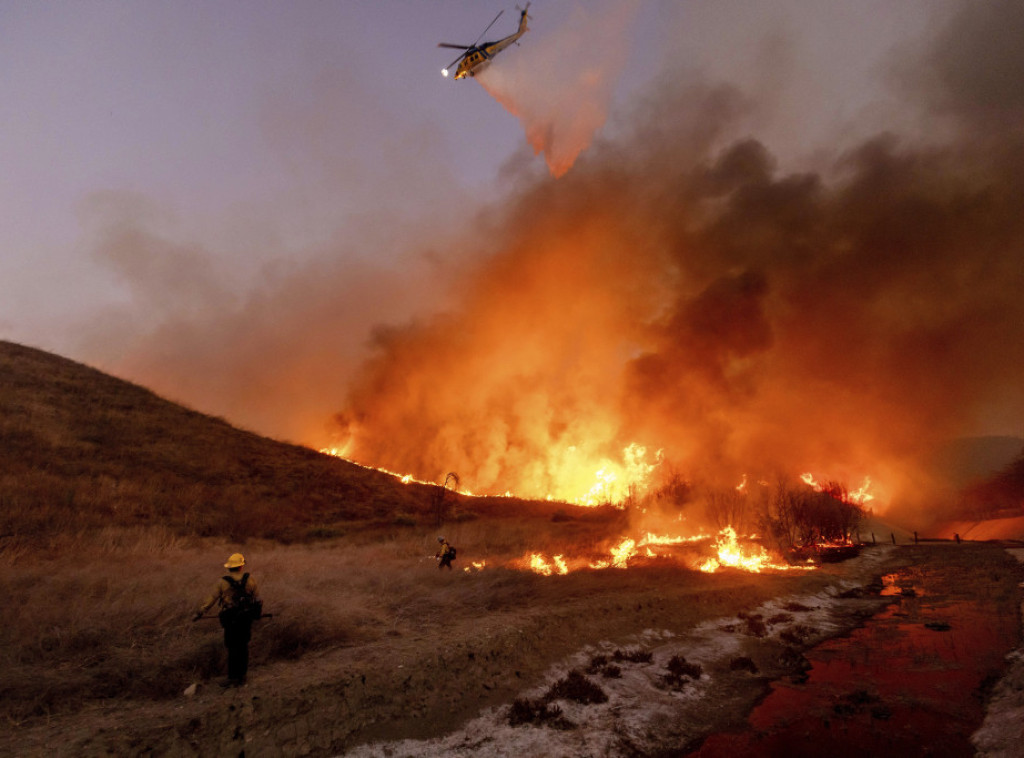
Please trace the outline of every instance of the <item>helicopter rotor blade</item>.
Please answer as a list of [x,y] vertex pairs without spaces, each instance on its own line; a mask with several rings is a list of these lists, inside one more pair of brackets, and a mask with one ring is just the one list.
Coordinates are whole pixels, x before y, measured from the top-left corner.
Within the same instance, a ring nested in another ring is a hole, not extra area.
[[505,9],[502,9],[481,33],[478,37],[474,43],[474,47],[480,40],[494,24],[503,13]]
[[438,43],[438,47],[450,48],[463,50],[467,50],[472,46],[466,46],[449,43]]

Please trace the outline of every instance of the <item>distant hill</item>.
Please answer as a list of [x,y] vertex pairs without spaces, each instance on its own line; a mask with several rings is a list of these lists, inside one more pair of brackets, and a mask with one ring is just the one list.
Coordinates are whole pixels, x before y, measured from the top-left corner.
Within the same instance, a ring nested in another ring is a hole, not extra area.
[[1012,436],[981,436],[954,439],[944,446],[936,456],[933,462],[934,468],[955,488],[960,489],[987,479],[1004,469],[1024,453],[1024,439]]
[[187,409],[145,389],[70,360],[31,348],[0,340],[0,537],[39,541],[56,534],[112,526],[163,525],[178,533],[232,538],[263,537],[281,540],[300,539],[343,522],[402,518],[404,514],[428,514],[436,487],[400,483],[396,478],[299,446],[277,442],[233,427],[225,421]]

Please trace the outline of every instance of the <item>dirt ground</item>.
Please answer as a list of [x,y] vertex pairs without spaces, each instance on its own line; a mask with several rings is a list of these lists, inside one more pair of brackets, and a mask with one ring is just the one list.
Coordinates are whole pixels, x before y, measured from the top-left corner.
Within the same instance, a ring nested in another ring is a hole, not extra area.
[[[957,560],[982,567],[982,571],[958,574],[989,587],[990,613],[1011,620],[1015,632],[1010,643],[999,637],[993,670],[984,673],[989,691],[1005,670],[1004,656],[1020,644],[1020,566],[998,545],[966,544],[868,548],[856,559],[817,570],[756,575],[730,570],[707,576],[672,564],[548,577],[515,608],[457,618],[426,618],[417,633],[398,632],[382,640],[311,654],[295,662],[280,662],[253,670],[245,688],[222,690],[214,682],[199,682],[196,693],[170,702],[110,700],[92,703],[76,713],[0,731],[0,754],[24,756],[63,755],[245,756],[418,755],[685,755],[715,733],[744,730],[748,716],[776,681],[799,682],[809,666],[805,653],[827,640],[845,635],[892,603],[894,596],[882,594],[882,577],[907,567],[946,561],[957,550]],[[622,663],[615,677],[591,675],[610,697],[601,707],[560,702],[564,719],[554,725],[509,725],[509,706],[518,698],[536,698],[571,669],[584,669],[599,655],[614,656],[614,651],[646,651],[652,655],[647,664]],[[683,656],[703,669],[691,682],[667,683],[665,663]],[[437,581],[473,582],[473,575],[454,573]],[[957,572],[944,572],[945,581],[955,584]],[[557,594],[546,590],[559,582]]]

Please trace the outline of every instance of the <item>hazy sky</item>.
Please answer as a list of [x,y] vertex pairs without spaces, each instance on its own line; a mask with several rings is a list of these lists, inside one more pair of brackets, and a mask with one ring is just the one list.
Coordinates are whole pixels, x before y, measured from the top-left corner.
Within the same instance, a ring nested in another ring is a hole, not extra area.
[[[438,73],[451,56],[437,41],[471,42],[500,9],[506,11],[487,38],[515,30],[514,5],[495,1],[171,2],[73,0],[41,3],[2,0],[0,12],[0,336],[87,360],[105,357],[82,345],[82,327],[110,308],[134,302],[123,271],[95,255],[95,235],[110,204],[131,198],[136,211],[182,245],[203,247],[205,265],[219,273],[218,285],[243,295],[264,265],[299,260],[339,234],[396,232],[396,228],[441,216],[452,223],[475,212],[477,200],[501,193],[502,168],[512,161],[534,162],[519,124],[473,81],[452,82]],[[892,46],[915,39],[943,13],[937,0],[779,0],[768,4],[735,0],[639,2],[631,24],[620,31],[630,57],[618,80],[611,122],[629,123],[631,102],[670,61],[731,82],[776,76],[780,111],[765,117],[762,139],[794,160],[835,128],[856,127],[868,105],[884,95],[880,83]],[[573,11],[600,12],[617,4],[538,1],[531,6],[532,30],[507,56],[528,56],[537,40],[564,30]],[[146,322],[145,303],[134,303],[138,318]]]

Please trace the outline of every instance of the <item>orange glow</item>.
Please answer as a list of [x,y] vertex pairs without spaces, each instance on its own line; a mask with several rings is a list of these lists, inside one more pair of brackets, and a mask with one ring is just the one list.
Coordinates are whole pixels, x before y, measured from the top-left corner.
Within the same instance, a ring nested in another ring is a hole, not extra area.
[[648,486],[651,476],[661,461],[661,450],[654,455],[654,462],[647,462],[647,448],[634,442],[622,450],[622,461],[618,462],[605,458],[594,460],[589,458],[578,448],[574,446],[555,456],[559,485],[555,492],[548,493],[547,498],[589,507],[610,504],[619,506],[627,496],[631,487],[644,491]]
[[687,537],[678,536],[672,537],[664,535],[656,535],[649,532],[639,541],[639,546],[654,545],[675,545],[687,543],[693,543],[708,539],[710,535],[700,534],[695,536]]
[[535,553],[530,555],[526,562],[529,570],[547,576],[558,574],[563,575],[568,573],[569,569],[562,555],[557,555],[552,558],[550,564],[540,553]]
[[875,499],[873,495],[867,492],[871,485],[871,481],[870,477],[865,477],[864,482],[861,487],[857,490],[849,493],[849,497],[851,501],[860,505],[863,505],[868,502]]
[[715,545],[717,549],[717,557],[708,559],[700,565],[700,570],[705,572],[712,573],[723,567],[737,568],[746,571],[758,573],[768,570],[810,569],[810,566],[793,566],[774,562],[769,554],[762,546],[753,544],[740,545],[735,530],[731,527],[726,527],[720,533]]
[[[647,448],[634,443],[623,449],[621,464],[605,458],[598,461],[586,460],[577,447],[570,447],[563,454],[555,456],[559,463],[560,480],[567,483],[558,488],[558,492],[546,494],[543,499],[590,507],[609,505],[620,507],[632,488],[639,492],[645,491],[649,485],[651,476],[661,462],[661,450],[655,454],[653,463],[647,461]],[[363,468],[382,472],[397,478],[404,484],[415,483],[440,486],[441,482],[433,482],[417,479],[409,474],[402,474],[383,468],[361,464],[346,457],[342,447],[328,447],[319,449],[321,453],[338,457]],[[494,496],[517,497],[513,492],[507,490]],[[461,489],[460,494],[476,497],[474,493]]]
[[632,539],[627,538],[611,550],[612,557],[611,562],[611,567],[623,569],[628,568],[628,561],[637,554],[636,545],[636,541]]
[[[859,505],[863,505],[875,499],[875,496],[869,492],[872,482],[870,476],[865,476],[861,487],[847,493],[847,498],[849,502]],[[811,473],[804,473],[799,477],[803,482],[820,492],[825,488]]]

